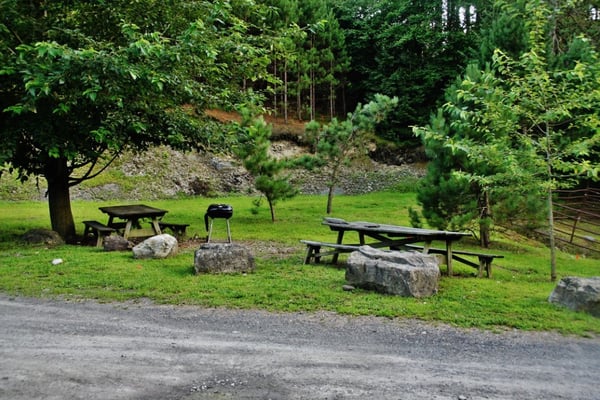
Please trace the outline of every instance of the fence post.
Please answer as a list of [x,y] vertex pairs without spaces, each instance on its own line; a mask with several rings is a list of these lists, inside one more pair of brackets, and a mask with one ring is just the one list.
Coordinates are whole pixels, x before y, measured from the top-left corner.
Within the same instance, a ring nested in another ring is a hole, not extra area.
[[577,223],[580,221],[580,215],[578,212],[577,217],[574,221],[571,235],[569,243],[573,244],[574,235],[575,235]]

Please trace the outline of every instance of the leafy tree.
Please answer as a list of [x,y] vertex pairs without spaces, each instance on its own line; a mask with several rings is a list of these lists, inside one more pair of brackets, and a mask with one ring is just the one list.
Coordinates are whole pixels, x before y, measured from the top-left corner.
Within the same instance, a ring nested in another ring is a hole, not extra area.
[[[242,45],[246,23],[238,17],[230,2],[143,1],[87,2],[34,2],[0,1],[0,111],[0,133],[3,141],[0,162],[17,171],[21,180],[26,180],[31,174],[44,176],[48,183],[48,198],[52,228],[70,242],[75,236],[75,226],[71,210],[69,188],[97,175],[124,149],[143,150],[155,144],[166,144],[178,149],[201,148],[211,145],[219,146],[193,110],[216,104],[233,102],[239,96],[231,90],[231,63],[239,63],[222,55],[222,50]],[[255,71],[245,70],[246,75],[260,74],[261,63]],[[105,22],[98,27],[98,17]],[[247,52],[252,56],[259,52]]]
[[288,160],[278,160],[270,154],[271,141],[270,143],[271,129],[262,117],[255,117],[250,108],[241,108],[242,120],[240,124],[234,124],[239,143],[235,151],[237,156],[243,161],[243,165],[255,179],[255,188],[265,196],[269,205],[272,222],[276,221],[275,206],[278,201],[294,197],[299,192],[289,181],[289,177],[283,174],[284,169],[289,165]]
[[[552,193],[554,189],[567,187],[583,177],[597,180],[600,169],[597,162],[600,153],[600,122],[596,111],[600,103],[600,65],[597,54],[583,37],[573,38],[566,54],[561,54],[548,37],[560,15],[560,7],[551,7],[543,1],[530,1],[521,9],[509,3],[501,3],[505,11],[526,22],[529,50],[516,59],[499,50],[495,52],[491,68],[466,75],[450,94],[450,100],[442,108],[444,124],[449,130],[440,129],[441,122],[424,128],[416,128],[415,132],[423,138],[427,146],[441,146],[449,152],[449,159],[459,162],[460,168],[452,168],[453,173],[475,186],[477,190],[488,195],[495,204],[508,204],[501,198],[516,199],[506,193],[519,194],[521,189],[546,199],[547,223],[551,253],[551,279],[556,280],[556,260],[555,253]],[[522,196],[521,203],[528,202]],[[472,190],[464,193],[477,193]]]
[[306,125],[307,136],[312,138],[316,145],[316,156],[318,160],[317,165],[324,165],[329,167],[328,176],[328,192],[326,212],[331,214],[334,190],[339,182],[340,169],[352,161],[365,156],[364,152],[367,148],[368,140],[372,137],[376,124],[382,121],[385,117],[398,103],[399,99],[377,94],[374,100],[363,106],[359,104],[353,113],[349,113],[343,122],[335,118],[327,125],[320,127],[316,121],[312,121]]

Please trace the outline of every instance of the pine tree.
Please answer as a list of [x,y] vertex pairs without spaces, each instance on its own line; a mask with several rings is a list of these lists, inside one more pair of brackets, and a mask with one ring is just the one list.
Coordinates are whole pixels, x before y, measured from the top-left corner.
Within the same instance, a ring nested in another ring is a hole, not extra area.
[[239,144],[235,150],[237,156],[243,161],[243,165],[254,178],[255,188],[264,195],[268,202],[272,221],[276,222],[275,206],[278,201],[288,199],[297,195],[298,191],[289,181],[289,177],[283,174],[285,168],[288,164],[287,160],[278,160],[269,154],[271,132],[271,128],[265,121],[263,117],[255,117],[251,109],[246,107],[241,109],[242,120],[239,124],[235,124],[235,132],[238,137]]

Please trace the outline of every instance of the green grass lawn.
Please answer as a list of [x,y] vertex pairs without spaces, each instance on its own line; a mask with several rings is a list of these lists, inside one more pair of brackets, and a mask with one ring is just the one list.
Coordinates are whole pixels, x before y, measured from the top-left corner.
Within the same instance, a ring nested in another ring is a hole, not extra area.
[[[147,298],[159,303],[200,305],[206,307],[258,308],[277,312],[325,310],[354,315],[372,315],[393,318],[416,318],[461,326],[497,330],[513,329],[558,331],[566,334],[595,335],[600,334],[600,319],[551,305],[546,301],[556,283],[550,282],[549,250],[538,243],[517,235],[505,236],[496,233],[492,249],[485,251],[505,255],[503,259],[494,260],[493,279],[475,278],[475,269],[454,262],[456,277],[442,277],[438,295],[426,299],[404,298],[360,290],[346,292],[341,289],[345,282],[343,269],[325,265],[303,265],[304,248],[299,239],[335,241],[335,234],[321,224],[327,198],[320,196],[302,196],[277,204],[277,223],[272,223],[266,205],[253,214],[252,198],[240,196],[214,199],[196,198],[153,201],[143,203],[170,210],[164,219],[172,222],[189,223],[188,237],[206,237],[203,214],[210,203],[229,203],[235,208],[231,224],[233,241],[252,242],[261,241],[270,242],[292,250],[280,255],[266,254],[257,256],[255,273],[242,275],[194,275],[193,258],[197,245],[183,247],[177,256],[164,260],[135,260],[129,252],[106,252],[91,246],[64,245],[51,248],[23,244],[18,238],[30,228],[49,227],[47,204],[40,202],[0,202],[0,291],[14,295],[117,301]],[[408,207],[416,204],[414,194],[385,192],[358,196],[339,196],[334,199],[333,217],[409,226]],[[558,276],[600,276],[600,260],[558,252]],[[93,219],[105,222],[107,218],[97,208],[104,205],[128,204],[127,201],[94,202],[90,201],[74,201],[73,210],[79,235],[83,229],[82,220]],[[225,226],[216,220],[212,237],[217,241],[226,239]],[[455,248],[476,249],[474,241],[462,240]],[[53,266],[52,259],[63,258],[63,263]]]

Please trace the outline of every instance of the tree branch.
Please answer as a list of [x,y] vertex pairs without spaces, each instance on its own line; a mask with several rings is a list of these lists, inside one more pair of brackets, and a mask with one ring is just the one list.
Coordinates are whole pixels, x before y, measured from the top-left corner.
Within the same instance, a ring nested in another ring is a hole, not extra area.
[[[92,179],[100,174],[107,169],[118,156],[123,152],[117,151],[107,163],[99,170],[92,174],[92,172],[97,164],[98,158],[97,158],[89,163],[90,165],[87,171],[80,177],[69,177],[69,187],[75,186],[79,184],[84,181]],[[82,166],[86,164],[80,165]]]

